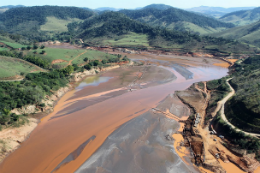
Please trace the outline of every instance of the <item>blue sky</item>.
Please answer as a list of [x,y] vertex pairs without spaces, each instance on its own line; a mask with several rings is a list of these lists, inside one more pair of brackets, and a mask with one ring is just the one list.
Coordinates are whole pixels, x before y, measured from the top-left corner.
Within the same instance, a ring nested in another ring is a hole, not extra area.
[[143,7],[147,5],[155,3],[160,4],[165,4],[170,5],[174,7],[181,8],[187,8],[196,7],[204,5],[204,6],[225,7],[249,7],[254,6],[258,7],[260,4],[259,0],[130,0],[126,1],[122,0],[41,0],[22,0],[24,1],[18,0],[1,0],[0,2],[0,6],[9,5],[24,5],[28,6],[43,5],[51,5],[68,6],[87,7],[91,8],[106,7],[122,8],[126,8],[131,9],[129,8]]

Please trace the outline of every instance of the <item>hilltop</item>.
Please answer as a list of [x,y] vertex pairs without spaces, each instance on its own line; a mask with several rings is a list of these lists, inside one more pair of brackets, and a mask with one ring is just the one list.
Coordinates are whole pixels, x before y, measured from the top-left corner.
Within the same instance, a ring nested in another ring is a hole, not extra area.
[[224,30],[225,29],[234,27],[234,24],[221,22],[215,19],[183,10],[164,5],[159,5],[153,4],[155,5],[150,5],[141,9],[137,10],[120,10],[119,12],[124,14],[132,19],[148,24],[155,27],[159,26],[160,27],[164,27],[168,29],[172,29],[180,31],[188,31],[192,33],[202,34],[206,34]]
[[237,11],[246,10],[250,10],[256,7],[235,7],[229,8],[217,7],[201,6],[200,7],[196,7],[188,9],[185,10],[196,12],[209,16],[217,18],[219,18],[229,13]]
[[244,25],[253,23],[259,20],[260,20],[260,7],[249,10],[245,10],[233,12],[225,15],[220,18],[221,21],[226,22],[230,22],[235,24],[236,25]]
[[35,6],[33,7],[23,7],[13,8],[8,10],[0,15],[0,29],[8,32],[22,35],[27,37],[31,39],[39,39],[39,38],[48,40],[46,32],[57,32],[68,31],[67,26],[69,23],[82,21],[94,15],[95,14],[93,11],[75,7],[70,7],[48,6]]
[[70,34],[67,36],[74,35],[76,36],[74,38],[83,40],[85,46],[102,46],[123,47],[127,47],[145,49],[150,48],[177,49],[185,51],[192,51],[198,49],[204,51],[212,51],[216,52],[220,51],[227,52],[248,51],[247,46],[243,44],[229,40],[221,38],[217,38],[206,36],[201,36],[193,34],[186,32],[182,32],[174,30],[169,30],[165,28],[153,27],[147,24],[142,23],[134,20],[120,13],[114,12],[106,12],[101,15],[90,18],[81,23],[77,25],[70,26],[71,28],[70,32],[64,33],[62,35]]

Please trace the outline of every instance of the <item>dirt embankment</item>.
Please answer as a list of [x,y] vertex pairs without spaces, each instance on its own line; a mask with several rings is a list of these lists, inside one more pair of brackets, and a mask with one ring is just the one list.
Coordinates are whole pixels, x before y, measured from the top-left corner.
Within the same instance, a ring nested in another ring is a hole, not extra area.
[[237,173],[245,171],[248,172],[254,172],[260,164],[256,160],[252,158],[248,155],[239,156],[234,154],[226,148],[223,144],[223,139],[220,138],[212,132],[209,131],[210,127],[208,125],[204,128],[205,110],[207,107],[207,102],[210,97],[210,93],[206,89],[206,84],[204,81],[204,85],[203,89],[199,88],[196,84],[185,91],[178,92],[178,96],[195,111],[194,115],[184,122],[185,124],[182,134],[184,139],[183,145],[191,148],[194,156],[192,162],[199,166],[201,166],[214,172],[224,173],[225,172],[230,172],[230,170],[237,172]]
[[[74,87],[74,83],[77,82],[81,81],[83,79],[87,76],[96,74],[96,72],[101,72],[110,70],[121,67],[118,65],[114,66],[113,66],[101,69],[93,69],[89,71],[80,72],[78,73],[74,73],[71,80],[71,83],[66,87],[61,88],[50,96],[46,95],[44,99],[40,102],[45,104],[45,107],[42,108],[36,105],[28,105],[21,108],[16,108],[11,111],[11,113],[14,113],[18,115],[27,114],[28,114],[32,117],[37,117],[37,116],[41,117],[51,112],[53,112],[53,109],[57,101],[66,93]],[[27,139],[27,138],[30,134],[36,127],[39,122],[40,121],[36,118],[29,118],[25,121],[25,124],[17,128],[18,127],[10,127],[1,131],[0,132],[0,162],[10,153],[17,149],[23,141]],[[42,114],[44,115],[39,115]]]

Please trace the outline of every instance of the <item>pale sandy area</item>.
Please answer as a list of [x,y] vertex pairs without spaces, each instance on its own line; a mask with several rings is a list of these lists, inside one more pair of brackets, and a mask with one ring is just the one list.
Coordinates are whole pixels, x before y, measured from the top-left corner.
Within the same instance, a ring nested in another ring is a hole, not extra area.
[[5,130],[0,131],[0,141],[1,139],[0,148],[1,149],[0,156],[0,162],[11,152],[18,148],[20,145],[27,137],[36,127],[38,122],[38,120],[34,118],[28,118],[29,122],[17,128],[16,127],[4,129]]

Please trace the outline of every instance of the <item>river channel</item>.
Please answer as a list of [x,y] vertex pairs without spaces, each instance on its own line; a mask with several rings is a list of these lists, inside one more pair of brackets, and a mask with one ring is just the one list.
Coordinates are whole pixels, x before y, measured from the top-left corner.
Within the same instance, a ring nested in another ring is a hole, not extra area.
[[[174,97],[172,94],[176,91],[180,90],[184,90],[196,82],[217,79],[227,75],[228,69],[214,66],[211,64],[204,64],[191,66],[190,59],[186,66],[178,64],[173,61],[166,61],[161,65],[148,65],[137,67],[124,67],[103,73],[97,76],[88,77],[83,81],[73,90],[68,92],[59,100],[52,113],[42,119],[35,130],[31,134],[29,138],[14,152],[8,156],[0,166],[0,173],[25,173],[58,172],[62,173],[79,172],[123,172],[168,172],[182,170],[185,172],[190,171],[180,159],[176,156],[172,158],[174,154],[173,147],[168,150],[159,150],[153,153],[154,149],[159,147],[164,147],[162,139],[150,145],[148,149],[139,145],[138,151],[134,146],[133,138],[142,138],[139,136],[130,136],[153,126],[153,133],[151,129],[150,137],[157,131],[163,130],[168,131],[165,126],[161,129],[154,124],[155,120],[163,123],[168,124],[167,128],[178,129],[178,123],[165,117],[158,120],[155,114],[151,115],[151,110],[159,106],[162,101],[169,96]],[[169,160],[164,163],[160,163],[160,167],[166,168],[151,168],[157,164],[156,156],[163,160]],[[111,151],[111,145],[119,150],[117,151],[113,150],[114,154],[108,153],[102,156],[105,151]],[[147,137],[142,145],[148,145],[153,139]],[[175,106],[176,112],[179,112],[180,117],[187,113],[178,111],[181,107]],[[171,105],[182,105],[178,101],[171,103]],[[148,121],[149,117],[153,117],[153,121]],[[120,139],[126,142],[114,142]],[[113,161],[107,163],[107,159],[112,159]],[[132,154],[139,151],[139,155]],[[126,165],[137,164],[132,167]],[[151,160],[150,157],[156,157]],[[166,147],[171,144],[167,143]]]

